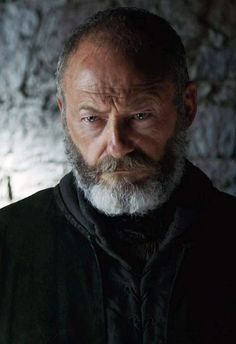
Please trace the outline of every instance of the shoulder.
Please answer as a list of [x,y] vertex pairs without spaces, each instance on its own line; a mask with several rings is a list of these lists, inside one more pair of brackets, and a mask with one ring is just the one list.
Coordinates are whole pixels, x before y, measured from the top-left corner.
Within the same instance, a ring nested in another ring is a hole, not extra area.
[[226,193],[222,192],[217,189],[213,188],[212,194],[209,194],[209,199],[206,199],[206,204],[200,220],[196,227],[195,235],[202,249],[205,247],[206,257],[210,254],[217,259],[221,259],[221,265],[224,259],[229,266],[235,259],[235,242],[236,214],[236,198]]
[[236,219],[236,197],[226,193],[220,191],[214,188],[212,193],[211,200],[210,198],[206,208],[207,212],[206,216],[207,220],[209,233],[213,236],[218,238],[219,242],[223,243],[224,240],[229,241],[227,240],[234,242],[235,237]]
[[223,217],[227,216],[235,218],[236,210],[236,197],[234,196],[218,190],[219,189],[214,188],[213,190],[212,197],[211,206],[212,210],[214,213],[215,217]]
[[0,223],[2,224],[6,222],[15,222],[20,220],[33,219],[35,214],[43,214],[48,211],[48,209],[52,206],[53,202],[53,197],[54,199],[53,192],[54,188],[50,188],[48,189],[42,190],[22,200],[16,202],[5,207],[0,210]]
[[221,191],[214,187],[211,181],[204,172],[197,167],[188,162],[187,167],[188,169],[186,175],[182,193],[186,208],[190,207],[190,209],[196,209],[198,213],[196,220],[193,224],[192,229],[189,233],[190,237],[197,241],[202,246],[206,246],[206,248],[212,248],[214,243],[217,249],[223,249],[227,250],[226,246],[234,242],[236,223],[236,197]]
[[196,166],[191,163],[192,162],[187,161],[186,168],[186,173],[183,193],[184,197],[198,203],[202,203],[203,207],[212,215],[212,212],[215,217],[221,217],[226,215],[234,215],[236,211],[236,197],[221,191],[215,187],[207,175],[201,170]]
[[19,201],[0,209],[0,242],[19,242],[28,238],[39,238],[48,232],[53,218],[60,212],[57,206],[54,195],[54,188],[50,188],[38,192],[20,201]]

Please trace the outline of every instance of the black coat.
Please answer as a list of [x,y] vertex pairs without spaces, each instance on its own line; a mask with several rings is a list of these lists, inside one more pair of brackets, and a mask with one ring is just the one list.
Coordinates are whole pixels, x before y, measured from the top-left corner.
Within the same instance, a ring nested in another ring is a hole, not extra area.
[[[60,185],[37,193],[24,200],[4,208],[0,212],[0,344],[106,344],[106,326],[104,312],[101,275],[91,233],[86,229],[86,218],[78,219],[62,200]],[[236,343],[236,317],[235,260],[236,202],[235,198],[220,192],[213,187],[208,179],[198,169],[191,167],[191,172],[185,182],[176,206],[175,226],[176,230],[172,238],[168,242],[168,249],[162,258],[165,265],[163,272],[170,270],[174,264],[176,272],[169,302],[165,328],[160,338],[153,338],[152,344],[195,344]]]

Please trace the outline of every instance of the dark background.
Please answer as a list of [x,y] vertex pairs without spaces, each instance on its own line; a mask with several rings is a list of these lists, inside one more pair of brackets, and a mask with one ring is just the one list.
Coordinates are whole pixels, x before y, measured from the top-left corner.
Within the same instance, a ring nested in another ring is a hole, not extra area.
[[236,1],[206,0],[193,1],[187,0],[170,0],[108,1],[25,0],[20,1],[0,1],[0,206],[28,195],[35,191],[55,184],[68,169],[64,153],[59,113],[56,104],[56,91],[54,77],[58,55],[64,40],[70,30],[94,12],[108,7],[127,6],[143,7],[166,18],[180,34],[186,47],[191,78],[197,82],[199,90],[198,94],[199,106],[197,118],[189,134],[190,142],[189,155],[192,161],[202,168],[219,188],[236,195]]

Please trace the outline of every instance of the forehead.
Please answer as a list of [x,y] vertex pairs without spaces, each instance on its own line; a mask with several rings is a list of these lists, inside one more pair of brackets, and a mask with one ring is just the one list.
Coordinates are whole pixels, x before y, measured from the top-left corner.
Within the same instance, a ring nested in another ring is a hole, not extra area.
[[147,78],[134,68],[134,64],[124,56],[105,46],[102,46],[90,41],[84,41],[79,47],[75,53],[69,58],[64,75],[63,86],[66,99],[70,95],[78,95],[100,101],[108,101],[112,98],[118,98],[120,101],[133,98],[143,98],[155,96],[167,86],[170,88],[170,82],[164,81],[159,78]]

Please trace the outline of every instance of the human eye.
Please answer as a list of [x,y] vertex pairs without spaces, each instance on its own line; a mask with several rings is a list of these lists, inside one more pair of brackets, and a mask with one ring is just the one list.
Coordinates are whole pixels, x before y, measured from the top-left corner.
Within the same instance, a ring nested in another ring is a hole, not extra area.
[[90,116],[86,116],[82,117],[82,122],[84,122],[90,124],[94,123],[98,121],[98,116],[92,115],[88,115]]
[[151,113],[149,112],[141,112],[134,114],[132,117],[133,120],[140,121],[144,121],[150,118],[151,117]]

